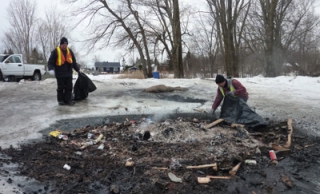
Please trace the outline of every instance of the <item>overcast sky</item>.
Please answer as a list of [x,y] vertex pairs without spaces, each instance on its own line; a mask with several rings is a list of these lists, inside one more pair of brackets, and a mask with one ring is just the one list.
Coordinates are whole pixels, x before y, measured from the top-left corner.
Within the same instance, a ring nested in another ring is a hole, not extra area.
[[[82,61],[86,61],[90,63],[89,65],[93,65],[93,59],[95,55],[100,56],[99,58],[104,61],[120,61],[123,51],[119,50],[115,51],[114,49],[106,49],[102,51],[95,51],[94,54],[86,55],[86,50],[80,48],[83,48],[82,44],[74,41],[69,37],[68,36],[70,46],[75,47],[78,53],[79,51],[82,57]],[[10,5],[11,0],[2,0],[0,8],[0,40],[3,40],[4,36],[4,32],[9,28],[10,28],[10,24],[8,20],[7,11]],[[32,0],[36,2],[37,6],[37,16],[43,16],[45,12],[45,10],[49,9],[55,6],[56,5],[59,10],[63,10],[64,8],[59,2],[58,0],[53,3],[48,4],[48,1],[40,0]],[[76,30],[74,30],[70,33],[74,39],[78,39],[81,40],[81,32]],[[1,54],[4,50],[4,46],[1,42],[0,44],[1,48],[0,52]],[[77,59],[77,60],[81,60],[81,59]]]
[[[69,39],[70,46],[75,46],[78,53],[79,51],[82,58],[81,62],[82,61],[88,62],[88,65],[93,65],[93,59],[95,55],[98,56],[100,60],[105,61],[121,61],[122,57],[125,53],[125,51],[118,49],[111,48],[105,49],[101,51],[96,51],[86,56],[86,51],[83,47],[81,43],[78,43]],[[0,45],[0,49],[1,47],[0,53],[4,51],[4,47],[2,41],[4,36],[4,32],[11,26],[8,21],[7,10],[9,5],[12,0],[2,0],[0,8],[0,41],[1,39]],[[51,9],[56,4],[59,10],[63,10],[64,6],[60,2],[59,0],[52,0],[48,3],[50,1],[44,0],[31,0],[36,2],[38,15],[44,15],[46,9]],[[180,2],[187,3],[191,3],[192,7],[204,7],[205,3],[205,0],[180,0]],[[75,29],[71,33],[73,38],[81,40],[82,35],[80,30]],[[316,0],[318,7],[315,9],[319,10],[318,13],[320,13],[319,4],[320,6],[320,0]],[[133,56],[136,58],[137,55]]]

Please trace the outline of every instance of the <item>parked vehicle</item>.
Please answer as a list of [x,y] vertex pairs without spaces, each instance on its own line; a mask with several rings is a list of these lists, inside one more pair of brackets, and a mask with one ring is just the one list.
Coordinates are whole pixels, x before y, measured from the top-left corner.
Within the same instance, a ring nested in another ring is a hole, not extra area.
[[31,78],[33,80],[39,81],[46,72],[45,67],[45,65],[37,64],[25,64],[23,63],[23,59],[21,54],[11,54],[13,55],[7,54],[0,54],[0,81],[23,79],[27,79]]

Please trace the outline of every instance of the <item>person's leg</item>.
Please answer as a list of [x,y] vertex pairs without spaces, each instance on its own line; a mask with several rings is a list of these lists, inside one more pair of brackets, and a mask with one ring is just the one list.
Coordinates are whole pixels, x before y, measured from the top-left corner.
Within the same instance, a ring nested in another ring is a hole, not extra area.
[[64,97],[65,87],[64,78],[56,78],[57,82],[57,100],[60,105],[63,105],[64,103]]
[[72,77],[68,77],[67,79],[66,77],[65,85],[66,83],[65,94],[64,99],[66,103],[71,104],[69,103],[73,104],[75,103],[72,103],[72,88],[73,86],[72,81]]

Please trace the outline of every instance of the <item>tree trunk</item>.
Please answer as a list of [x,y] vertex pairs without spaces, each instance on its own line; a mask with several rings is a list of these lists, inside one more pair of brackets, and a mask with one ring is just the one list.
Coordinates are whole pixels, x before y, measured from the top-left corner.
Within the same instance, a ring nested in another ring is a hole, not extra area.
[[181,33],[180,20],[179,1],[177,0],[173,0],[173,45],[173,53],[174,73],[174,77],[177,78],[184,78],[184,74],[182,56],[182,48]]

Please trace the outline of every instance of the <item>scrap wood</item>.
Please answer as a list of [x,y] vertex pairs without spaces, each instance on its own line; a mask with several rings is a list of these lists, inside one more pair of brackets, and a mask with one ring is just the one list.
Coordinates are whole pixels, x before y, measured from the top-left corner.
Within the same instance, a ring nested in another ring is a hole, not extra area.
[[194,108],[195,111],[200,112],[207,112],[205,110],[198,108]]
[[152,167],[152,169],[161,170],[169,170],[169,168],[167,167]]
[[313,144],[308,144],[310,145],[306,145],[303,147],[307,148],[315,145]]
[[229,171],[229,175],[235,175],[236,174],[238,170],[241,165],[241,162],[239,163]]
[[285,175],[281,175],[281,180],[288,188],[292,188],[293,186],[293,184],[289,177]]
[[213,167],[217,167],[217,163],[211,163],[213,164],[209,164],[194,166],[188,166],[185,168],[190,169],[197,169],[202,168]]
[[288,119],[287,123],[288,125],[288,130],[289,134],[288,135],[288,139],[286,143],[283,147],[286,148],[290,148],[292,139],[293,128],[292,127],[292,119]]
[[209,176],[209,175],[205,177],[198,177],[197,179],[199,184],[200,183],[208,183],[212,180],[210,179],[220,179],[227,180],[231,178],[230,176]]
[[244,128],[246,126],[242,124],[232,123],[231,126],[233,128],[239,127]]
[[212,179],[226,179],[226,180],[231,178],[231,176],[212,176],[208,175],[205,177]]
[[225,120],[223,119],[217,119],[217,120],[203,127],[206,129],[208,129],[218,124],[223,121]]
[[278,144],[272,144],[272,149],[276,151],[289,151],[290,149],[284,147]]
[[134,165],[134,161],[128,160],[130,161],[126,161],[125,166],[130,167]]

